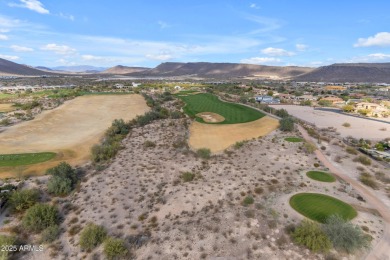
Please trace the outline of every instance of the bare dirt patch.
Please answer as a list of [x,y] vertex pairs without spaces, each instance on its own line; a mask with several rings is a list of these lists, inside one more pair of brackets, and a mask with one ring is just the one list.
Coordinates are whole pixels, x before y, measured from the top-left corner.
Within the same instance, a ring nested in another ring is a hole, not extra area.
[[0,112],[9,112],[15,110],[15,108],[11,105],[13,104],[0,104]]
[[201,117],[205,122],[212,123],[217,123],[222,122],[226,119],[224,117],[216,113],[210,112],[204,112],[196,114],[196,116]]
[[279,124],[278,120],[277,120],[267,116],[252,122],[239,124],[219,125],[204,124],[197,122],[193,122],[190,128],[189,146],[194,149],[209,148],[213,152],[220,152],[229,147],[237,142],[267,135],[268,134],[278,128]]
[[56,164],[60,161],[66,160],[73,165],[85,163],[89,159],[90,149],[93,145],[99,142],[105,131],[111,124],[113,120],[121,118],[126,121],[134,118],[135,116],[143,114],[149,110],[143,97],[139,95],[99,95],[94,96],[82,96],[67,102],[63,105],[55,109],[44,112],[31,121],[26,122],[10,127],[0,134],[0,150],[2,154],[21,153],[50,151],[58,153],[57,158],[49,162],[22,168],[17,170],[10,168],[0,168],[0,177],[14,176],[16,171],[23,171],[24,174],[41,174],[43,170]]

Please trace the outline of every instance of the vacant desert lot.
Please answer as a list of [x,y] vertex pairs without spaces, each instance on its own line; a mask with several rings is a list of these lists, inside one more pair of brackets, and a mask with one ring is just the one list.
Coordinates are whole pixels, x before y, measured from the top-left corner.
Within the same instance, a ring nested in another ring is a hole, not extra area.
[[[56,164],[60,161],[65,160],[74,165],[82,163],[89,159],[90,148],[102,138],[104,132],[111,124],[113,120],[121,118],[127,121],[134,118],[135,116],[143,114],[149,110],[143,97],[139,95],[90,95],[76,98],[55,109],[42,113],[33,120],[10,127],[0,134],[0,150],[2,154],[40,152],[54,152],[58,153],[57,158],[47,163],[31,166],[23,170],[27,173],[32,173],[39,174],[43,169]],[[13,169],[8,169],[2,168],[0,171],[2,177],[12,174]]]
[[[351,136],[355,138],[362,138],[374,140],[381,140],[390,137],[390,122],[386,123],[374,121],[362,118],[358,118],[330,111],[316,110],[312,107],[288,105],[277,105],[272,107],[279,109],[286,109],[288,113],[296,117],[314,124],[318,127],[322,128],[331,127],[335,127],[342,137]],[[341,125],[347,122],[350,124],[350,127],[345,127]]]
[[189,144],[192,149],[209,148],[213,152],[220,152],[237,142],[251,139],[266,135],[278,128],[279,124],[278,120],[266,116],[258,120],[246,123],[236,124],[217,125],[198,123],[200,122],[193,122],[190,128]]

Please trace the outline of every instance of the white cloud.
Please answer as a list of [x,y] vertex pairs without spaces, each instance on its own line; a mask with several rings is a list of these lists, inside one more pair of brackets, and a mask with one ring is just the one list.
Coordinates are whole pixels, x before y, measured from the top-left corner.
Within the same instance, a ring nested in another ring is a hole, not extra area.
[[62,18],[67,19],[73,21],[75,20],[75,17],[72,15],[64,14],[61,12],[60,11],[59,16]]
[[22,46],[14,45],[13,45],[9,47],[11,48],[11,49],[16,52],[30,52],[35,51],[31,48]]
[[369,54],[368,57],[373,59],[374,60],[389,60],[390,58],[390,54],[376,53],[372,54]]
[[163,29],[170,27],[171,26],[167,23],[163,21],[158,21],[158,24],[162,30]]
[[52,43],[53,44],[48,44],[40,48],[43,49],[41,50],[52,51],[56,53],[56,54],[67,55],[68,55],[76,53],[76,50],[68,46],[64,45],[59,45]]
[[252,31],[248,34],[257,34],[266,32],[273,31],[281,27],[280,21],[278,20],[266,17],[253,15],[246,15],[244,18],[253,22],[254,22],[262,27],[260,28]]
[[297,51],[303,51],[307,50],[308,46],[304,44],[296,44],[296,46],[295,46]]
[[146,54],[145,57],[152,60],[164,61],[169,60],[173,58],[172,55],[168,54]]
[[260,9],[260,7],[255,3],[251,3],[250,6],[250,8],[256,9]]
[[43,14],[48,14],[50,13],[49,10],[45,9],[43,5],[40,1],[36,0],[20,0],[20,3],[9,3],[8,5],[11,7],[17,7],[26,8],[33,11]]
[[0,34],[0,40],[8,40],[8,36],[3,34]]
[[278,48],[268,47],[270,48],[266,48],[262,50],[261,49],[261,53],[265,54],[269,56],[291,56],[295,55],[295,53],[284,50],[285,49]]
[[281,62],[282,61],[278,58],[268,57],[254,57],[247,59],[243,59],[240,61],[241,63],[250,64],[276,64]]
[[2,58],[8,60],[17,60],[20,58],[18,56],[4,55],[0,54],[0,58]]
[[369,54],[364,56],[360,56],[354,57],[346,61],[344,61],[349,63],[366,62],[390,62],[390,54],[378,53],[372,53],[374,54]]
[[359,38],[357,42],[357,43],[354,44],[354,47],[364,47],[379,46],[383,47],[384,46],[390,46],[390,33],[388,32],[380,32],[373,36],[366,38]]

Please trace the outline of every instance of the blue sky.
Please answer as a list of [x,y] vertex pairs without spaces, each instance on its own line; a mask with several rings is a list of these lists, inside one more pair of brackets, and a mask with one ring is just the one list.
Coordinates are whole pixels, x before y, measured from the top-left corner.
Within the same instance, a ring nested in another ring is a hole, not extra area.
[[84,64],[107,67],[116,65],[141,66],[153,67],[162,62],[170,61],[189,62],[226,62],[276,65],[320,66],[340,62],[390,62],[390,0],[344,0],[340,1],[318,0],[268,0],[250,1],[236,0],[190,1],[168,0],[163,1],[139,0],[113,0],[109,1],[81,0],[50,1],[46,0],[0,0],[0,57],[20,63],[36,66],[85,65]]

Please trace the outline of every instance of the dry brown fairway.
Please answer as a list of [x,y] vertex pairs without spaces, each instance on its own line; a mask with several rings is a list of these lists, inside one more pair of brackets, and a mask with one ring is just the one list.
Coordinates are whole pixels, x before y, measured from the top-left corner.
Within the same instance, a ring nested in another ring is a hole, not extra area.
[[209,148],[213,152],[219,152],[229,147],[237,142],[251,139],[266,135],[278,128],[279,124],[278,120],[267,116],[252,122],[238,124],[216,125],[199,123],[194,121],[190,127],[190,133],[189,144],[192,149]]
[[12,104],[0,104],[0,112],[9,112],[15,110],[15,107],[12,106]]
[[33,120],[10,127],[0,134],[0,153],[4,154],[52,151],[58,153],[57,157],[52,161],[30,166],[19,167],[18,169],[10,168],[0,168],[0,177],[16,176],[14,174],[40,174],[46,169],[55,165],[60,161],[65,160],[74,165],[80,164],[85,162],[89,159],[90,149],[93,145],[99,142],[105,131],[111,124],[113,120],[122,118],[126,121],[134,118],[135,116],[143,114],[149,110],[143,97],[139,95],[94,95],[79,97],[69,101],[57,108],[49,111],[46,111],[39,115]]

